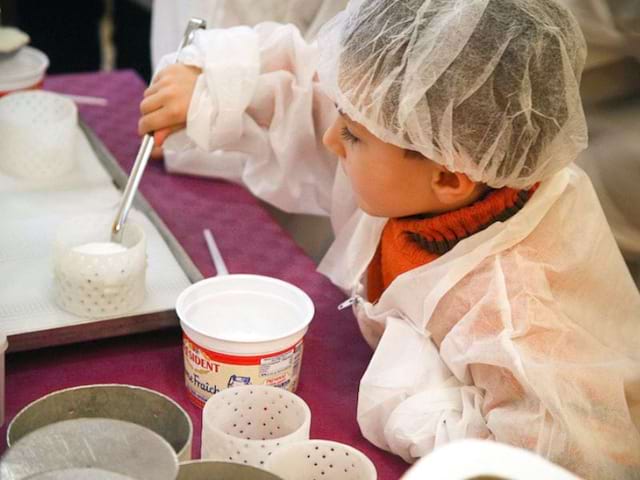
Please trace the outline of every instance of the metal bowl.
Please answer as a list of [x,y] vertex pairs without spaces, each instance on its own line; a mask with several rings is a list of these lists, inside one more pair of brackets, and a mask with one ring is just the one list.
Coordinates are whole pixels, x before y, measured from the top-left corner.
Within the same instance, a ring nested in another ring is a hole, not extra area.
[[282,480],[282,478],[259,468],[234,463],[226,462],[195,460],[181,463],[179,467],[179,471],[176,480]]
[[106,418],[131,422],[147,428],[163,437],[174,449],[180,461],[190,460],[193,431],[193,426],[190,418],[186,411],[170,398],[158,392],[138,386],[115,384],[104,384],[75,387],[57,391],[40,398],[23,408],[10,423],[7,430],[7,445],[11,446],[27,434],[44,426],[61,421],[80,418]]
[[84,480],[88,479],[95,480],[136,480],[129,477],[117,473],[95,468],[74,468],[72,469],[64,469],[41,473],[27,478],[26,480]]
[[25,480],[34,475],[69,468],[95,468],[112,472],[140,480],[174,480],[178,471],[178,460],[174,450],[161,436],[148,429],[132,423],[118,420],[99,418],[81,418],[53,423],[43,427],[24,436],[4,454],[0,462],[0,477],[4,480]]

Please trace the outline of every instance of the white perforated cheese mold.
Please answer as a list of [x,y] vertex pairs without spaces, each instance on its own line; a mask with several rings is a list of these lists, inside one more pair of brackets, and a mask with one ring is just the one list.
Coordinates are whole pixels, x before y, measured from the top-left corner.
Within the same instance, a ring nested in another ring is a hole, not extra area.
[[371,460],[359,451],[347,445],[336,442],[321,440],[310,440],[288,445],[277,450],[268,461],[266,465],[267,470],[281,477],[285,480],[377,480],[377,472]]
[[103,215],[83,215],[64,222],[57,231],[54,256],[55,295],[57,304],[65,310],[78,316],[94,318],[121,316],[141,306],[145,296],[146,246],[145,234],[138,225],[128,222],[125,227],[122,244],[109,243],[110,221]]
[[0,99],[0,168],[5,173],[19,178],[38,180],[55,178],[67,173],[73,168],[75,158],[77,131],[77,109],[74,102],[67,98],[53,93],[41,91],[27,91],[9,94]]
[[217,393],[206,402],[203,411],[203,423],[201,457],[207,459],[234,462],[263,468],[271,455],[284,445],[309,439],[311,413],[309,407],[299,396],[282,389],[269,386],[246,385],[230,388]]

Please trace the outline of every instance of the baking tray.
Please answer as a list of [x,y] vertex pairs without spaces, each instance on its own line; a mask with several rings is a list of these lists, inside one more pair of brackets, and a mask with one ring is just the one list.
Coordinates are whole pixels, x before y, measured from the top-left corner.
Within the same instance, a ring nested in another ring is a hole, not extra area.
[[[27,350],[132,334],[161,329],[178,325],[178,319],[175,310],[170,310],[109,319],[98,319],[83,324],[64,326],[16,334],[8,336],[10,352]],[[161,219],[141,193],[137,192],[133,203],[134,207],[148,218],[157,230],[190,282],[196,282],[204,277]],[[117,161],[91,129],[80,119],[79,125],[91,148],[102,165],[106,170],[119,190],[123,189],[129,175],[121,168]]]

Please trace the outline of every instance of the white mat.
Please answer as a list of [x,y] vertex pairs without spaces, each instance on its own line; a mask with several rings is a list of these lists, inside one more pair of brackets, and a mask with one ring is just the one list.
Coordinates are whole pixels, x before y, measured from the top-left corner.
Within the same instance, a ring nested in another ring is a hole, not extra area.
[[[83,133],[78,129],[76,170],[62,179],[36,182],[17,179],[0,173],[0,334],[12,335],[99,321],[95,319],[77,317],[62,310],[55,304],[53,292],[53,240],[57,228],[65,219],[87,213],[107,213],[115,217],[116,208],[121,196],[93,151]],[[147,236],[148,267],[146,277],[146,296],[143,305],[126,316],[173,310],[178,295],[190,282],[153,224],[140,212],[132,211],[129,219],[141,225]]]

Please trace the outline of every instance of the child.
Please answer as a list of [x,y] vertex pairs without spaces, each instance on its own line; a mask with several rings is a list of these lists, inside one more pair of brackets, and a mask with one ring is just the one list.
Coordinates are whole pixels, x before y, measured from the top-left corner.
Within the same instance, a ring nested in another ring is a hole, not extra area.
[[[257,196],[290,211],[330,214],[337,239],[318,268],[351,295],[361,331],[375,351],[359,388],[358,420],[363,434],[374,444],[412,461],[445,442],[468,437],[492,439],[532,450],[590,479],[640,478],[640,301],[586,175],[571,164],[586,144],[586,130],[578,92],[585,51],[584,40],[572,16],[552,0],[363,0],[354,2],[324,27],[318,45],[305,43],[293,27],[270,24],[201,33],[182,60],[191,66],[172,66],[160,73],[142,101],[141,132],[156,131],[159,141],[171,130],[187,127],[168,139],[164,154],[169,169],[243,181]],[[330,153],[319,149],[321,134]]]

